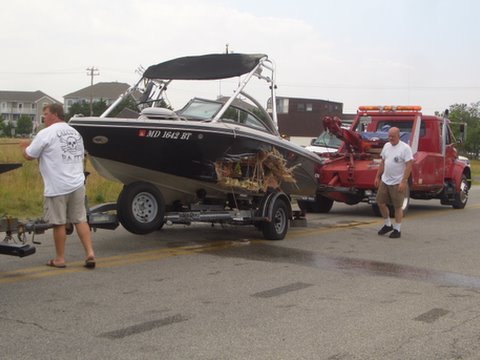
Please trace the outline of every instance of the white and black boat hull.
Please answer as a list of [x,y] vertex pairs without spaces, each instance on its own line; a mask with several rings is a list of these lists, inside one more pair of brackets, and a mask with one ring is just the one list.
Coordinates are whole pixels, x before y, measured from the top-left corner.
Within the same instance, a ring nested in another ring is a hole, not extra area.
[[[240,157],[276,149],[286,161],[286,167],[297,167],[292,171],[296,183],[281,182],[280,187],[284,193],[291,195],[314,196],[317,188],[314,167],[320,164],[320,159],[306,150],[276,136],[255,130],[246,130],[234,125],[222,123],[204,123],[193,121],[167,121],[119,119],[107,118],[101,119],[73,118],[69,124],[77,129],[83,137],[84,145],[96,170],[104,177],[121,182],[126,185],[138,181],[144,181],[156,185],[162,193],[167,205],[177,201],[184,203],[192,203],[197,197],[200,189],[209,198],[224,198],[226,193],[231,193],[232,189],[226,188],[218,184],[215,162],[223,159]],[[235,188],[234,192],[242,192]]]

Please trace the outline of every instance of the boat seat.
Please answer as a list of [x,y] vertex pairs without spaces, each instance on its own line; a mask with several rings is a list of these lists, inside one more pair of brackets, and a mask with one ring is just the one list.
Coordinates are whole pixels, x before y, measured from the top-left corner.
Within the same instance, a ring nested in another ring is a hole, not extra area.
[[150,107],[143,109],[140,114],[140,118],[145,117],[149,119],[153,119],[174,120],[178,120],[179,118],[177,114],[172,110],[165,108],[153,107]]

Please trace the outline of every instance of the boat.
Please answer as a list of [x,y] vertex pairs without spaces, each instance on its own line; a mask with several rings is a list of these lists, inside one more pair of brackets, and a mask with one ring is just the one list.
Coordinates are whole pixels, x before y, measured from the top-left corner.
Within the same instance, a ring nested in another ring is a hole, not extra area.
[[[72,117],[68,123],[82,134],[85,148],[94,167],[103,177],[123,183],[124,188],[117,202],[117,211],[122,225],[134,233],[146,233],[168,221],[167,213],[188,209],[197,204],[209,205],[215,208],[259,207],[267,194],[280,191],[289,198],[297,196],[314,196],[317,188],[314,168],[322,163],[316,155],[284,139],[277,130],[275,67],[267,55],[231,53],[181,57],[147,67],[137,83],[133,85],[99,117]],[[181,82],[184,91],[189,82],[213,82],[219,87],[234,83],[231,97],[190,97],[184,106],[174,110],[168,103],[170,98],[167,94],[174,86],[174,82]],[[111,118],[112,111],[132,94],[137,94],[138,114]],[[262,83],[268,91],[268,110],[246,90],[253,81]]]

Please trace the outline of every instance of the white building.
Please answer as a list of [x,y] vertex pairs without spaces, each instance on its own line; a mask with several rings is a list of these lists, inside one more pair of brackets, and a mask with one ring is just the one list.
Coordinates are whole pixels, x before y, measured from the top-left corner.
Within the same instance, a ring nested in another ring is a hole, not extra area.
[[35,129],[39,125],[42,114],[43,106],[47,104],[56,103],[60,103],[59,101],[41,91],[6,91],[0,90],[0,117],[6,122],[12,122],[15,126],[18,119],[23,115],[25,115],[31,118]]

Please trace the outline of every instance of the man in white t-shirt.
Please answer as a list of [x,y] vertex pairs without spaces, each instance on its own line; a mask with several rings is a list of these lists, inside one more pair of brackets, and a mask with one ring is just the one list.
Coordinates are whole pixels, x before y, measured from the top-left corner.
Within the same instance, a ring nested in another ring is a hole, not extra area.
[[63,107],[59,104],[48,104],[43,109],[43,116],[46,127],[37,134],[31,143],[23,140],[20,145],[23,149],[23,155],[28,160],[38,159],[40,171],[44,184],[44,219],[49,223],[53,224],[53,231],[56,253],[56,257],[48,261],[47,265],[58,268],[65,268],[65,257],[66,223],[74,224],[86,253],[85,268],[95,268],[95,257],[92,244],[89,226],[87,222],[85,203],[85,180],[83,163],[84,155],[83,139],[80,134],[63,120]]
[[[375,185],[378,189],[376,199],[377,204],[384,220],[384,225],[378,232],[379,236],[391,232],[389,238],[401,238],[401,223],[403,216],[403,211],[402,207],[405,196],[405,191],[408,186],[408,180],[411,172],[413,160],[412,150],[409,145],[400,140],[400,130],[395,127],[391,127],[388,132],[389,142],[384,145],[381,154],[382,159],[375,179]],[[395,225],[391,223],[389,211],[387,204],[392,204],[395,211]]]

